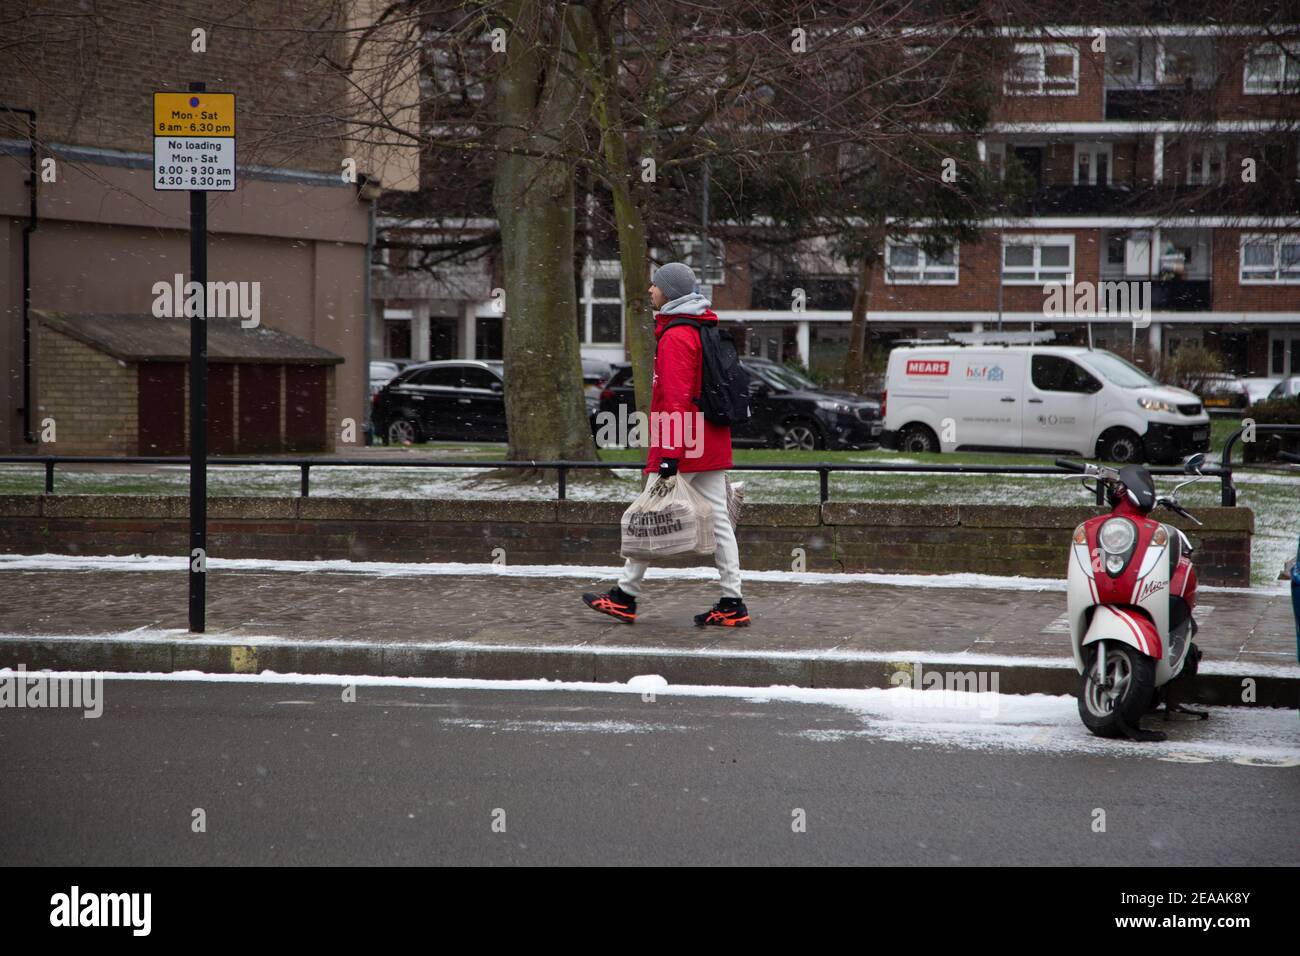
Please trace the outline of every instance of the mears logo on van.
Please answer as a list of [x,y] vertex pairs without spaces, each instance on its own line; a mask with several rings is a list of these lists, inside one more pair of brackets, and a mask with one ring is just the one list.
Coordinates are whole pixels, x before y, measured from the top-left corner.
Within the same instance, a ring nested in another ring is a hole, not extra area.
[[949,372],[949,360],[924,360],[914,359],[907,361],[905,370],[907,375],[924,375],[947,376]]

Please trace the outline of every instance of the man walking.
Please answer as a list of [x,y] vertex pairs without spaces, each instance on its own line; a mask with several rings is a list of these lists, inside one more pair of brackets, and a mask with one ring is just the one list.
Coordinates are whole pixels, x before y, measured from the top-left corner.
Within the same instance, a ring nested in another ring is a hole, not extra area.
[[[727,511],[725,472],[732,465],[731,428],[706,421],[694,401],[701,393],[703,370],[701,337],[698,329],[685,324],[666,328],[674,320],[688,318],[698,322],[718,322],[708,299],[698,293],[694,271],[682,262],[665,263],[653,273],[649,293],[655,310],[656,349],[650,415],[651,444],[645,470],[652,482],[678,476],[711,505],[716,543],[715,560],[720,574],[722,597],[713,608],[693,618],[698,626],[748,626],[751,618],[742,598],[738,545]],[[605,594],[585,593],[582,598],[589,607],[629,624],[634,623],[647,563],[628,558],[618,584]],[[684,435],[702,436],[702,448],[683,448]]]

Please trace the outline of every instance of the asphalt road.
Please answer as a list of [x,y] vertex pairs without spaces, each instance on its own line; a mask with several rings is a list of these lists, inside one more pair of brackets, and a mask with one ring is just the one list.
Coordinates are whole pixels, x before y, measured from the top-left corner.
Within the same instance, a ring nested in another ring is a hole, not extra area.
[[[625,863],[1254,865],[1300,863],[1300,768],[1242,766],[1226,760],[1192,764],[1121,755],[970,750],[852,735],[862,719],[838,707],[788,702],[604,693],[360,686],[354,702],[343,702],[338,686],[154,681],[110,681],[103,716],[92,720],[68,710],[0,710],[0,853],[7,864],[514,864]],[[1106,833],[1092,829],[1098,807],[1106,813]],[[207,831],[193,830],[199,808]]]

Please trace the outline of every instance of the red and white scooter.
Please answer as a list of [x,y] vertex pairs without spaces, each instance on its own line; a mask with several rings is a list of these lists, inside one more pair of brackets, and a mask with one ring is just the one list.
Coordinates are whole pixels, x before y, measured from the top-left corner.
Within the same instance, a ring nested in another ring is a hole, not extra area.
[[1118,468],[1059,460],[1056,464],[1103,484],[1112,512],[1086,521],[1074,530],[1067,582],[1068,620],[1076,669],[1081,676],[1078,709],[1086,727],[1097,736],[1150,740],[1164,739],[1164,734],[1141,730],[1140,718],[1164,700],[1167,718],[1178,711],[1204,719],[1208,714],[1190,710],[1171,700],[1171,683],[1180,678],[1188,681],[1196,672],[1201,650],[1194,645],[1197,578],[1191,559],[1192,544],[1179,529],[1148,517],[1158,504],[1200,525],[1177,501],[1178,490],[1200,479],[1204,455],[1189,456],[1184,471],[1196,476],[1178,485],[1168,496],[1157,496],[1151,473],[1140,464]]

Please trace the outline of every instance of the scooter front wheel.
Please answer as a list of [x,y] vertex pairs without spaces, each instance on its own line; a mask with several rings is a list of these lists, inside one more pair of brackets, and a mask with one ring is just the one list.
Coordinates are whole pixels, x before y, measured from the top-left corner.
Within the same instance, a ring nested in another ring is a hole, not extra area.
[[1128,645],[1118,644],[1105,647],[1104,674],[1099,674],[1098,657],[1099,643],[1085,647],[1085,667],[1081,678],[1078,707],[1083,724],[1095,735],[1110,738],[1125,736],[1124,726],[1137,731],[1142,716],[1148,711],[1155,689],[1155,661]]

